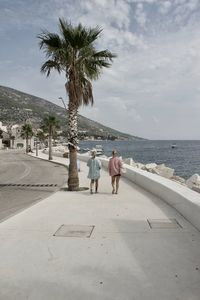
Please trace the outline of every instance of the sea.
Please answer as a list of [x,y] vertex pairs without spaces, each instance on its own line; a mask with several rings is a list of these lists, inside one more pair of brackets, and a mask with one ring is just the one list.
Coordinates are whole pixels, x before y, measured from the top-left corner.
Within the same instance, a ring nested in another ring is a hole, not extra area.
[[[139,162],[145,164],[149,163],[164,164],[169,167],[175,169],[175,174],[184,178],[187,179],[195,173],[200,174],[200,140],[172,140],[174,141],[166,140],[146,140],[124,141],[114,141],[103,140],[99,141],[80,141],[79,148],[88,148],[90,149],[95,148],[96,145],[102,145],[104,150],[104,154],[109,157],[113,149],[116,149],[122,158],[133,158],[134,162]],[[172,145],[177,145],[173,149]]]

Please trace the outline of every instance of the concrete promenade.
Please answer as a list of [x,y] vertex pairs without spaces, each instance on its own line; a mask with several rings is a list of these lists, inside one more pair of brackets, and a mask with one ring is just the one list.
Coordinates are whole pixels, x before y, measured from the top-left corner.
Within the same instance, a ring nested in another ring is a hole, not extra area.
[[[126,180],[122,178],[118,195],[112,195],[110,180],[107,171],[101,170],[99,193],[91,195],[88,190],[80,192],[69,192],[61,190],[0,224],[0,300],[115,300],[200,300],[200,233],[175,210],[158,198]],[[86,164],[81,161],[80,186],[89,187]],[[66,225],[64,235],[79,235],[75,237],[69,236],[61,236],[57,231],[63,224]],[[55,157],[55,162],[64,164],[68,161],[63,158]],[[47,155],[39,153],[42,158],[47,159]],[[174,218],[177,222],[168,222]],[[85,238],[84,233],[89,236]]]

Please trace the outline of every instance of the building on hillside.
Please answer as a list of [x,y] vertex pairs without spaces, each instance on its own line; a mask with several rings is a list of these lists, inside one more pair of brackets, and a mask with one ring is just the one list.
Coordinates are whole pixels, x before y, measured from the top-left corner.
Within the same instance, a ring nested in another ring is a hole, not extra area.
[[3,132],[7,132],[7,126],[3,126],[2,122],[0,122],[0,130],[5,131]]
[[[17,149],[22,148],[26,149],[26,140],[21,137],[21,132],[22,126],[18,124],[13,125],[5,126],[2,125],[2,122],[0,122],[0,130],[2,130],[2,137],[0,145],[1,150],[3,148]],[[34,138],[33,136],[30,140],[29,138],[29,144],[31,147],[32,150],[34,146]]]

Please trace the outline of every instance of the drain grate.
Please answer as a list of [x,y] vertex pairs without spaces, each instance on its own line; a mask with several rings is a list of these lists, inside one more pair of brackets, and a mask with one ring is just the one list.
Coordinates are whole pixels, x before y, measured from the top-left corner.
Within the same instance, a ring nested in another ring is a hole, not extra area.
[[179,229],[183,227],[178,223],[176,219],[147,219],[147,221],[151,229]]
[[16,184],[9,183],[5,184],[0,184],[0,187],[9,186],[11,186],[16,187],[14,186],[23,187],[55,187],[58,185],[56,184]]
[[65,237],[75,237],[86,238],[90,238],[95,226],[91,225],[63,225],[65,224],[61,225],[59,229],[54,233],[54,236]]

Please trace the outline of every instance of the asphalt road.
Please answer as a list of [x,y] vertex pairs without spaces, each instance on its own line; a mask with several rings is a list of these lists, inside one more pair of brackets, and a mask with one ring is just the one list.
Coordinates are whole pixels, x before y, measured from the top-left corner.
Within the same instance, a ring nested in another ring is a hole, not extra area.
[[14,214],[47,197],[52,193],[56,191],[67,182],[67,169],[63,166],[58,165],[47,161],[43,161],[29,156],[19,151],[11,150],[0,151],[0,222],[1,222]]

